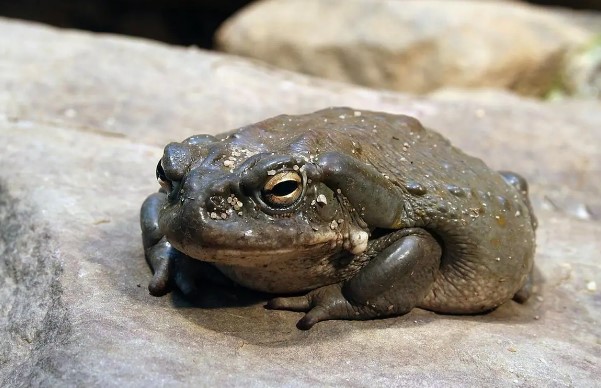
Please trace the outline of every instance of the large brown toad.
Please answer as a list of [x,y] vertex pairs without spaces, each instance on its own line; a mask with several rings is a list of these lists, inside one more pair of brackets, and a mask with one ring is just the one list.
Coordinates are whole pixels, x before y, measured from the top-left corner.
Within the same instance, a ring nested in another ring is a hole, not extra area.
[[[526,182],[515,173],[491,171],[482,161],[464,154],[436,132],[423,128],[417,120],[407,116],[331,107],[308,115],[290,116],[282,115],[215,137],[201,134],[167,146],[156,170],[161,189],[147,198],[140,212],[146,258],[155,272],[149,288],[152,295],[163,295],[175,285],[187,293],[199,279],[226,277],[248,288],[276,294],[304,294],[275,298],[268,303],[268,308],[307,312],[297,325],[303,330],[327,319],[367,319],[405,314],[415,306],[443,313],[475,313],[490,310],[515,296],[522,300],[528,295],[535,243],[535,220],[528,201]],[[191,257],[209,264],[202,266],[184,265]]]

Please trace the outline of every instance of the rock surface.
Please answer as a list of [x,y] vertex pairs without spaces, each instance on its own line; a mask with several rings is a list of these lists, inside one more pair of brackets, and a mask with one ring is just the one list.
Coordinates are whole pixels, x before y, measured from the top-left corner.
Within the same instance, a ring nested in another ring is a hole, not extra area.
[[591,44],[583,48],[573,55],[567,64],[564,76],[564,81],[565,87],[571,95],[586,98],[596,98],[601,99],[601,33],[599,38]]
[[[216,37],[218,45],[224,51],[254,58],[288,69],[377,88],[422,93],[445,87],[492,87],[509,89],[525,95],[542,96],[555,87],[562,72],[562,64],[570,50],[591,40],[596,32],[574,21],[570,15],[516,2],[490,1],[486,2],[434,0],[381,1],[365,0],[266,0],[252,4],[227,21],[219,30]],[[597,15],[596,23],[601,26],[601,16]]]
[[[600,104],[596,102],[568,102],[545,104],[499,92],[473,94],[451,90],[425,99],[326,82],[203,51],[178,49],[142,41],[62,31],[0,19],[0,164],[0,328],[0,386],[95,386],[240,385],[249,386],[382,385],[592,386],[601,374],[601,300],[600,296],[601,204]],[[442,316],[418,309],[403,317],[365,322],[326,322],[305,333],[293,327],[300,314],[263,310],[263,296],[246,293],[217,295],[202,301],[189,302],[176,293],[162,298],[149,297],[146,286],[151,276],[143,257],[138,222],[138,209],[145,196],[157,189],[153,173],[164,144],[200,132],[215,133],[276,114],[308,112],[330,105],[343,105],[411,114],[437,129],[468,152],[485,159],[492,167],[517,170],[530,180],[534,205],[540,222],[538,237],[536,294],[525,306],[509,302],[491,313],[477,316]]]

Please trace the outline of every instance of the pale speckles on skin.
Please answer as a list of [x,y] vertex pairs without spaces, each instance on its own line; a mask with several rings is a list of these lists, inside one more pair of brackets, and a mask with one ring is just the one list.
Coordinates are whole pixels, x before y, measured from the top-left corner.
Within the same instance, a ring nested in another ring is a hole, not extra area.
[[[235,167],[241,162],[258,153],[244,148],[233,147],[230,151],[230,155],[226,155],[223,161],[223,166],[227,168],[232,173]],[[223,142],[225,139],[222,139]]]
[[320,204],[323,205],[327,205],[327,203],[328,203],[325,195],[323,194],[319,194],[316,199],[315,201]]
[[234,195],[236,194],[231,194],[223,201],[223,197],[217,197],[221,199],[222,203],[218,203],[216,211],[209,212],[209,218],[216,220],[223,220],[227,219],[231,216],[236,212],[237,215],[242,216],[243,203]]
[[347,241],[344,246],[351,254],[357,255],[363,253],[367,248],[369,237],[368,233],[362,230],[351,230],[348,237]]
[[230,204],[233,208],[233,210],[238,211],[243,207],[243,203],[233,194],[231,194],[226,200],[228,204]]

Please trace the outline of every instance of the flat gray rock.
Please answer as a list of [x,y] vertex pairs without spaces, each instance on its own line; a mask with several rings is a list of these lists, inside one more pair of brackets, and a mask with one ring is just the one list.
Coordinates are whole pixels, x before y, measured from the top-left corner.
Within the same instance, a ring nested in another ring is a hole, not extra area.
[[[597,102],[569,102],[545,104],[494,91],[477,94],[451,90],[426,99],[336,84],[280,71],[235,58],[192,49],[172,48],[144,41],[63,31],[0,19],[0,235],[0,386],[114,386],[221,385],[248,386],[383,385],[592,386],[601,375],[601,263],[601,183],[598,178],[601,167],[601,105]],[[153,173],[165,143],[202,132],[216,133],[280,113],[310,112],[333,104],[411,114],[441,132],[466,151],[484,159],[493,167],[519,171],[531,181],[533,201],[540,223],[538,233],[536,294],[525,306],[510,302],[489,314],[473,316],[440,315],[417,309],[404,317],[364,322],[330,321],[304,333],[294,327],[300,314],[263,309],[264,296],[247,293],[218,294],[192,303],[177,293],[161,298],[149,297],[146,287],[151,275],[143,257],[138,220],[139,206],[147,195],[158,189]]]

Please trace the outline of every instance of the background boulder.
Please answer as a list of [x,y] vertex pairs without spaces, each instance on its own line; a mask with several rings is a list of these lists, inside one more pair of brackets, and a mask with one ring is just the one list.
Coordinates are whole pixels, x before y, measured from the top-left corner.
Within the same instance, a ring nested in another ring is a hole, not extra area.
[[484,88],[501,88],[532,96],[544,96],[560,86],[564,63],[569,60],[572,51],[592,41],[595,35],[601,33],[601,15],[588,15],[596,23],[584,23],[571,14],[511,1],[504,1],[386,0],[382,1],[364,0],[265,0],[251,4],[222,25],[216,36],[217,46],[224,51],[261,60],[283,68],[328,78],[377,88],[419,93],[424,93],[445,87]]

